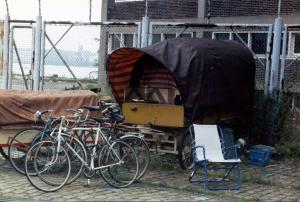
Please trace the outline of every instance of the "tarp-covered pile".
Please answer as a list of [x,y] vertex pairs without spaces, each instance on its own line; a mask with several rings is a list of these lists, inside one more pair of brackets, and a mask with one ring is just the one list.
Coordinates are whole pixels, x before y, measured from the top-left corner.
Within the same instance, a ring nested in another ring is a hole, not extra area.
[[87,90],[65,91],[32,91],[10,90],[0,90],[0,126],[28,123],[33,122],[33,115],[37,110],[41,111],[46,110],[54,110],[53,115],[57,116],[66,114],[66,109],[75,109],[79,108],[84,105],[96,105],[98,100],[97,94]]

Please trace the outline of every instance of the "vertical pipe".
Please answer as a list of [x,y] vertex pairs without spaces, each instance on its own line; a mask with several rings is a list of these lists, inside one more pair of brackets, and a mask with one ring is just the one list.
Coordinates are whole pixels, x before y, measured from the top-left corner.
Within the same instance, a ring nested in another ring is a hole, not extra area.
[[269,25],[269,27],[267,39],[267,43],[266,58],[265,76],[264,89],[264,95],[267,96],[269,91],[269,85],[270,75],[270,71],[271,51],[272,34],[273,32],[273,25]]
[[12,79],[13,63],[13,39],[14,29],[12,28],[10,32],[9,43],[9,57],[8,70],[8,74],[7,89],[11,89],[12,87]]
[[142,48],[147,46],[148,45],[149,25],[149,18],[148,16],[144,16],[142,20],[142,35],[141,46]]
[[142,31],[141,32],[142,28],[142,24],[140,21],[138,24],[138,36],[137,45],[138,43],[137,47],[140,48],[141,48],[141,37],[142,33],[141,35]]
[[7,14],[4,19],[4,28],[3,45],[3,64],[2,79],[1,88],[4,89],[8,89],[8,75],[9,57],[9,37],[10,27],[9,20],[10,18]]
[[35,31],[36,29],[33,25],[32,30],[32,38],[31,42],[32,40],[31,47],[31,65],[30,74],[31,78],[30,89],[33,90],[33,73],[35,61]]
[[41,70],[40,77],[41,79],[40,84],[40,88],[38,89],[43,90],[44,86],[44,74],[45,72],[44,65],[45,45],[45,24],[46,23],[42,22],[42,26],[41,41],[41,54],[40,58],[41,62],[40,64]]
[[148,41],[148,45],[152,45],[153,37],[153,24],[151,23],[149,23],[149,34]]
[[35,58],[34,61],[33,80],[33,90],[37,91],[38,89],[39,91],[40,79],[40,74],[41,52],[41,41],[42,23],[42,16],[37,16],[36,21],[35,39],[34,58]]
[[283,37],[282,50],[281,65],[280,72],[279,89],[281,91],[283,91],[284,83],[283,84],[284,80],[284,76],[285,66],[286,55],[287,39],[287,25],[285,25],[284,28]]
[[279,77],[278,79],[279,74],[280,56],[281,39],[283,24],[283,19],[280,17],[279,17],[275,19],[274,32],[273,49],[272,56],[271,67],[270,84],[269,91],[271,94],[275,91],[273,90],[278,90],[279,84],[278,86],[279,81],[278,83]]
[[148,0],[145,0],[145,16],[148,16]]

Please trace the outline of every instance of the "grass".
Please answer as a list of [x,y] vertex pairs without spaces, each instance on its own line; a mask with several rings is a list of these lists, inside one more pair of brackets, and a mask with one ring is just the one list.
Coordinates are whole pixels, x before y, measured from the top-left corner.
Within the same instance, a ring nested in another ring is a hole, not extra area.
[[151,160],[150,162],[149,169],[156,170],[160,170],[167,171],[169,170],[182,172],[182,170],[179,165],[179,163],[176,156],[174,155],[169,155],[166,154],[162,155],[151,155]]
[[284,187],[284,185],[283,185],[279,182],[272,180],[265,179],[261,176],[258,176],[253,174],[247,173],[248,174],[244,173],[242,175],[242,182],[245,183],[245,182],[248,183],[253,183],[263,185],[271,186]]
[[295,183],[297,184],[292,185],[292,189],[293,188],[300,191],[300,182]]
[[141,183],[150,187],[163,187],[172,189],[177,191],[178,192],[184,192],[197,193],[204,194],[209,196],[216,197],[224,199],[233,200],[240,200],[241,198],[246,201],[255,201],[258,199],[255,197],[249,197],[243,198],[234,194],[233,192],[229,191],[210,191],[205,189],[203,185],[199,184],[199,186],[195,187],[187,186],[189,187],[183,187],[179,186],[176,184],[172,184],[172,182],[169,183],[165,182],[155,182],[143,181]]

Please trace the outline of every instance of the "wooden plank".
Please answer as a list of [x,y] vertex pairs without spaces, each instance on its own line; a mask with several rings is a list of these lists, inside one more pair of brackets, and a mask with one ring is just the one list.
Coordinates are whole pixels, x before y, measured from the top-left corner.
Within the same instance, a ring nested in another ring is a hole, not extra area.
[[183,106],[178,105],[160,104],[137,103],[123,103],[122,107],[124,116],[125,116],[125,123],[138,124],[143,124],[145,125],[150,124],[158,126],[179,127],[183,127],[184,125],[184,111]]

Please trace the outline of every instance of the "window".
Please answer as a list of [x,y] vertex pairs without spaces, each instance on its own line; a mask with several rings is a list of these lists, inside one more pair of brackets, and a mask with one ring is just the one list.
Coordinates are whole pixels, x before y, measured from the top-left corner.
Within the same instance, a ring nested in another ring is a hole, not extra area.
[[[233,33],[233,40],[237,41],[243,44],[245,43],[248,44],[248,33]],[[242,41],[240,39],[241,37]]]
[[229,40],[230,36],[230,34],[228,33],[214,33],[215,39],[220,40]]
[[164,34],[164,39],[167,39],[176,38],[176,34]]
[[300,33],[295,33],[294,36],[294,53],[299,54],[300,54]]
[[177,36],[177,38],[192,38],[192,33],[179,33]]
[[[288,54],[288,53],[289,43],[288,45],[289,41],[289,36],[287,33],[286,44],[286,54]],[[281,40],[281,45],[280,50],[280,54],[282,54],[283,40],[283,35],[282,33]]]
[[125,47],[133,47],[134,43],[134,38],[133,34],[126,34],[122,35],[124,36],[124,43]]
[[109,43],[108,48],[109,52],[111,52],[121,47],[135,47],[135,41],[136,39],[135,34],[128,34],[118,33],[116,34],[113,33],[109,34]]
[[252,40],[252,45],[251,43],[252,50],[254,53],[259,54],[264,54],[266,53],[267,41],[267,33],[253,33],[251,34]]
[[161,41],[163,37],[163,41],[164,39],[179,38],[191,38],[193,37],[193,33],[163,33],[161,34],[152,34],[152,44],[156,43]]
[[161,34],[153,34],[152,37],[152,44],[156,43],[161,41]]
[[112,37],[112,41],[111,45],[112,43],[111,48],[113,50],[117,49],[121,47],[121,34],[113,34],[111,35]]

